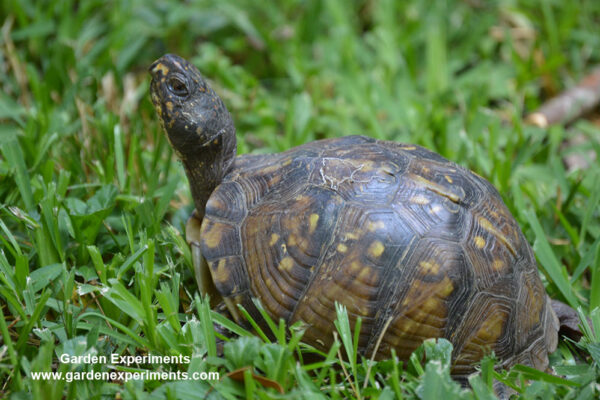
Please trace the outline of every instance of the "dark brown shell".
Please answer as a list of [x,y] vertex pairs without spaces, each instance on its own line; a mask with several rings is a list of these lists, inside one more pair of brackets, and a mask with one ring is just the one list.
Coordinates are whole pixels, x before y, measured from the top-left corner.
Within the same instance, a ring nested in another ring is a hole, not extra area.
[[477,175],[421,147],[376,140],[359,135],[310,143],[280,154],[238,157],[232,170],[209,199],[201,229],[201,252],[208,262],[216,288],[229,303],[240,303],[253,313],[252,297],[257,297],[275,320],[282,318],[289,324],[301,320],[309,326],[303,340],[324,349],[331,345],[336,301],[346,306],[353,326],[358,315],[363,321],[359,345],[360,351],[370,357],[378,338],[382,336],[377,358],[388,357],[393,347],[400,358],[405,359],[427,338],[446,338],[454,344],[453,375],[462,377],[473,371],[472,364],[492,349],[505,367],[518,362],[543,369],[548,363],[547,354],[556,347],[557,335],[556,319],[539,277],[532,250],[494,187]]

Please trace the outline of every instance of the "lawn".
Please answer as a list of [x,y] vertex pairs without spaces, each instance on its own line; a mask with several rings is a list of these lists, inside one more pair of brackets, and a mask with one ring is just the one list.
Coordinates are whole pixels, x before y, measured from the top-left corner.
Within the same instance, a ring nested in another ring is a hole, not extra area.
[[[600,394],[600,310],[600,160],[600,116],[593,112],[570,123],[541,128],[528,124],[525,117],[549,99],[575,84],[600,63],[600,2],[596,0],[468,0],[402,1],[386,0],[144,1],[4,0],[0,10],[0,397],[57,399],[144,398],[438,398],[492,399],[495,379],[523,398],[597,398]],[[339,342],[318,361],[307,361],[308,348],[301,343],[301,327],[271,323],[272,335],[251,333],[212,311],[198,293],[184,227],[193,207],[185,175],[163,133],[149,98],[148,65],[166,52],[181,54],[197,65],[223,99],[236,121],[239,153],[274,153],[317,139],[355,134],[425,146],[485,177],[497,187],[536,253],[540,274],[550,296],[573,306],[585,317],[584,336],[578,344],[562,339],[546,374],[517,365],[512,371],[494,370],[494,356],[486,357],[464,388],[449,378],[449,343],[429,341],[406,362],[388,360],[375,363],[356,354],[353,331],[343,310],[338,310]],[[125,379],[125,374],[145,371],[197,374],[203,379]],[[132,356],[131,363],[92,361],[92,356]],[[237,334],[227,339],[213,329],[213,320]],[[33,379],[36,372],[60,372],[62,379]],[[76,374],[113,373],[111,378],[78,379]],[[154,363],[140,357],[152,355],[176,359]]]

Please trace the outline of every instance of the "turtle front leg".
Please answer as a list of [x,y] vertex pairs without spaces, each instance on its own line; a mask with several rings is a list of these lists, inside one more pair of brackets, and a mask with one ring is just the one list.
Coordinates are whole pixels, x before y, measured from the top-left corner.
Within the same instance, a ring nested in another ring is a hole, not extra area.
[[214,309],[217,304],[223,302],[222,298],[215,286],[207,263],[201,252],[200,245],[200,239],[201,225],[202,221],[198,216],[197,212],[194,210],[193,214],[189,218],[186,225],[186,238],[187,242],[190,246],[192,255],[192,259],[196,281],[200,292],[202,296],[208,294],[210,297],[210,306]]

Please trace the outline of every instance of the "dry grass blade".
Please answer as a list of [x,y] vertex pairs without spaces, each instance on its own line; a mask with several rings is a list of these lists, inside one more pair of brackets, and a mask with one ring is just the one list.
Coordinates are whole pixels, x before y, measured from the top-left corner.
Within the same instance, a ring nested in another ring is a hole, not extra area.
[[363,386],[363,388],[366,388],[368,383],[370,374],[378,349],[385,334],[390,325],[393,318],[393,317],[390,316],[385,323],[381,332],[377,340],[371,356],[365,379]]
[[[342,368],[344,374],[350,385],[351,389],[355,394],[357,398],[357,399],[361,400],[361,398],[360,394],[356,388],[352,379],[345,366],[345,365],[341,352],[341,346],[339,346],[337,352],[339,361]],[[338,341],[338,336],[336,331],[334,331],[333,334],[334,338],[334,342]]]

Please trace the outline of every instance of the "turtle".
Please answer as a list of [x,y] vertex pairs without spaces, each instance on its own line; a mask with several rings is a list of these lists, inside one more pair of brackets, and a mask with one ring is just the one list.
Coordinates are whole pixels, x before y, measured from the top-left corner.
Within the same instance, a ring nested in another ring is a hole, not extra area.
[[503,368],[519,363],[542,370],[548,367],[548,354],[556,350],[560,325],[555,310],[565,315],[565,305],[553,306],[539,275],[534,253],[496,188],[479,175],[423,147],[357,135],[318,140],[275,154],[236,154],[236,129],[226,106],[194,65],[177,55],[166,54],[151,65],[151,98],[166,136],[186,171],[195,208],[186,226],[186,237],[192,248],[196,277],[201,293],[209,293],[223,304],[237,323],[246,323],[237,306],[242,305],[255,320],[265,324],[253,299],[258,299],[271,319],[283,319],[288,325],[301,321],[305,328],[303,341],[323,351],[332,345],[337,302],[346,307],[352,326],[360,316],[362,323],[358,345],[359,353],[381,359],[389,357],[392,351],[403,361],[428,338],[444,338],[453,344],[451,375],[460,380],[474,372],[474,364],[492,350]]

